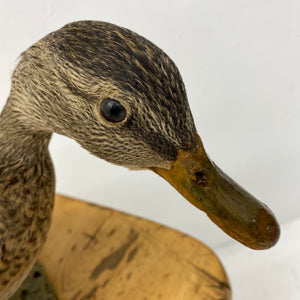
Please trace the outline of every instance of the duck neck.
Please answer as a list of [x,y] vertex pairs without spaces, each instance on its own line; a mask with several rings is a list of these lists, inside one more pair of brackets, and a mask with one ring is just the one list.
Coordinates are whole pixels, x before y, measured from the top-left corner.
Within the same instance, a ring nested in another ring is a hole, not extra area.
[[4,163],[12,163],[16,162],[23,163],[23,165],[28,165],[36,163],[38,160],[43,159],[45,155],[48,155],[48,145],[51,138],[51,132],[38,131],[31,128],[22,123],[19,119],[18,114],[6,106],[3,110],[0,116],[0,167]]
[[[51,133],[34,130],[24,124],[16,111],[15,111],[7,104],[0,116],[0,299],[8,299],[27,274],[35,260],[41,248],[45,241],[50,224],[54,198],[54,172],[50,156],[48,150],[48,145],[51,137]],[[15,264],[14,259],[8,259],[8,257],[15,257],[19,263]]]

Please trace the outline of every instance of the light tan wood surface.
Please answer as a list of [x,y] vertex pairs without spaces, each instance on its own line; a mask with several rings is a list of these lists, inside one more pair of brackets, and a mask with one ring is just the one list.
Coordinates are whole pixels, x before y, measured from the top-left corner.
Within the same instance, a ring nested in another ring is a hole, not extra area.
[[136,300],[170,300],[190,300],[197,299],[222,300],[231,299],[231,293],[229,283],[225,272],[219,260],[209,248],[200,242],[182,233],[150,221],[136,217],[111,209],[66,197],[57,195],[55,204],[53,220],[47,242],[40,256],[40,260],[44,265],[60,300],[112,300],[117,299]]

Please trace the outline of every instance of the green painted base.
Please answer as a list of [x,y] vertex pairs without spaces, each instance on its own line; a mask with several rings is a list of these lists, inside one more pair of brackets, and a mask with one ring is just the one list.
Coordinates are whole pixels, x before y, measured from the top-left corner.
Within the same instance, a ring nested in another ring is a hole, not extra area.
[[37,262],[32,269],[30,273],[14,295],[9,300],[59,300],[55,294],[54,290],[50,281],[49,280],[47,275],[41,263]]

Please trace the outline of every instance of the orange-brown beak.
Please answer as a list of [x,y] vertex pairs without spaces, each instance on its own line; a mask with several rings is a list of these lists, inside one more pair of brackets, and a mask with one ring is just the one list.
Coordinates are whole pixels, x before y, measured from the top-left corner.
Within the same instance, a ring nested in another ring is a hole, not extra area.
[[250,194],[236,183],[213,163],[208,157],[203,147],[200,137],[198,137],[197,146],[191,151],[178,150],[177,160],[173,164],[170,170],[155,167],[151,169],[165,179],[190,202],[198,208],[206,213],[211,220],[230,236],[248,247],[255,249],[266,249],[275,245],[279,238],[280,234],[280,228],[273,214],[269,208]]

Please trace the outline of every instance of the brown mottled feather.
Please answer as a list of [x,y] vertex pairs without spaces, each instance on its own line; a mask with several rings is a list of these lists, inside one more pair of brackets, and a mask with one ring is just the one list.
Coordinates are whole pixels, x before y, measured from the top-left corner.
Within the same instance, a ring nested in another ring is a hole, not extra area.
[[[24,52],[12,76],[12,86],[9,98],[0,117],[0,291],[0,299],[7,299],[16,289],[34,262],[45,240],[50,223],[54,194],[54,172],[47,148],[52,131],[72,138],[93,154],[110,162],[132,168],[152,167],[156,166],[168,168],[176,158],[177,149],[189,149],[193,147],[196,133],[194,124],[187,100],[185,89],[179,72],[172,60],[161,50],[149,41],[129,30],[107,23],[92,21],[82,21],[69,24],[59,30],[48,35]],[[119,124],[108,123],[100,114],[100,102],[105,98],[117,99],[127,109],[127,118]]]

